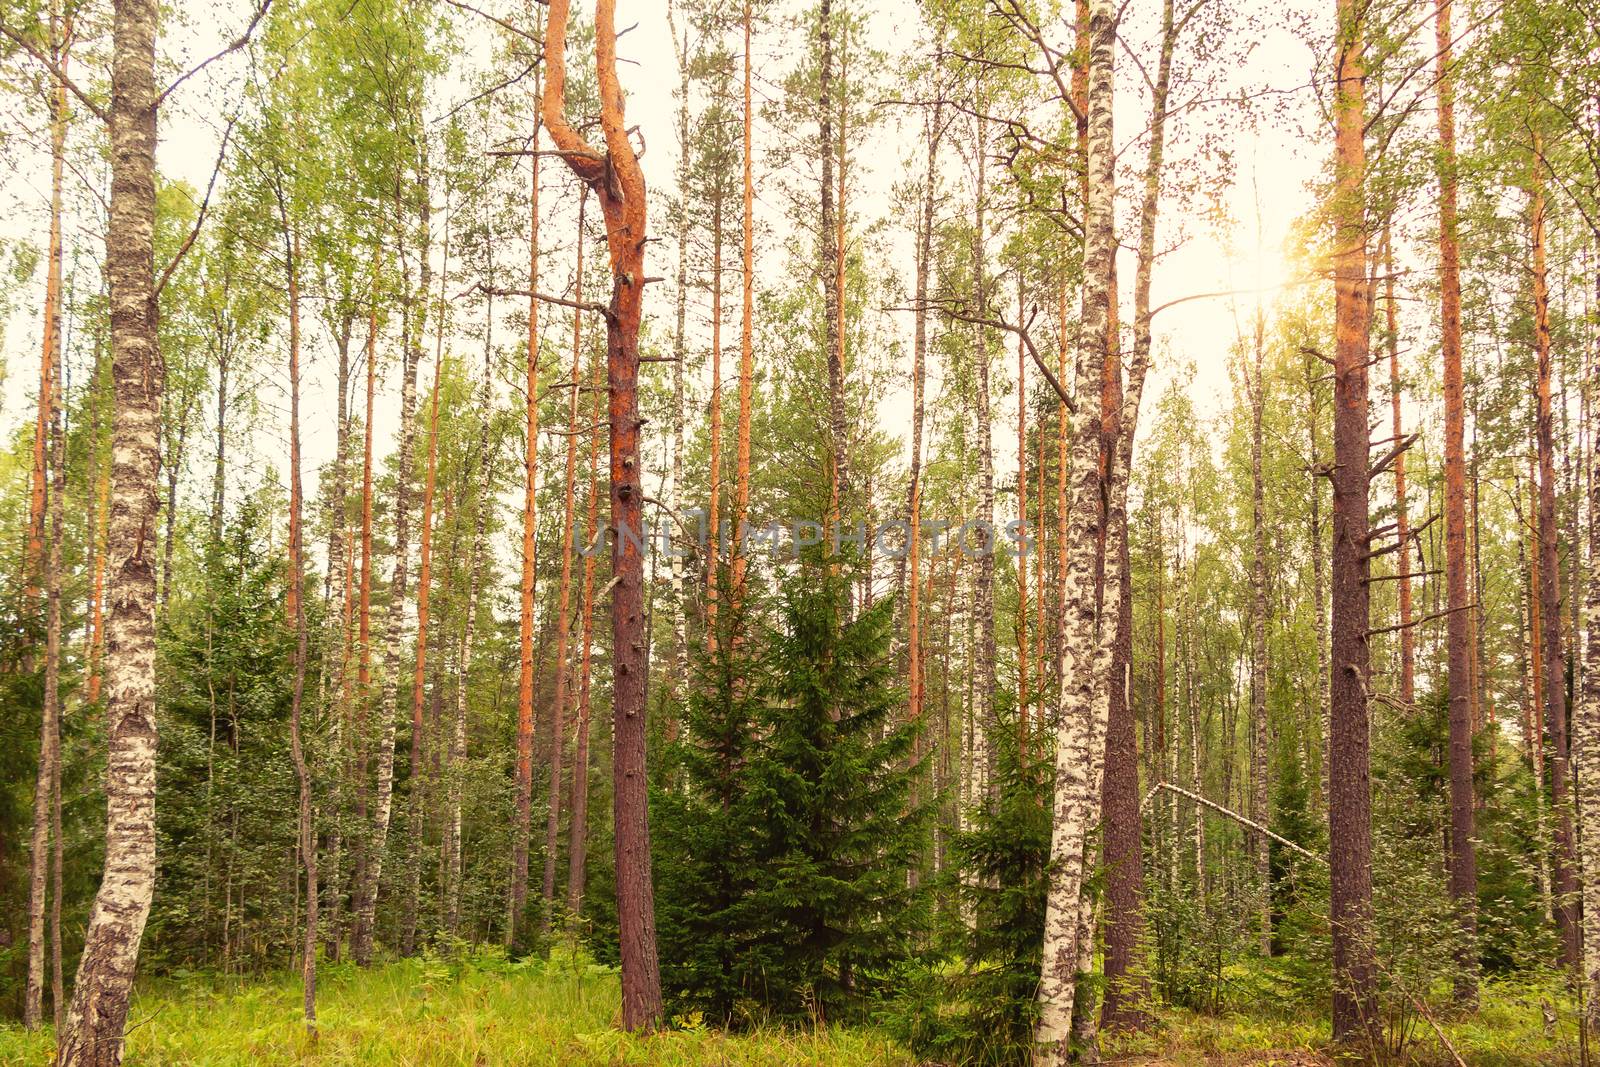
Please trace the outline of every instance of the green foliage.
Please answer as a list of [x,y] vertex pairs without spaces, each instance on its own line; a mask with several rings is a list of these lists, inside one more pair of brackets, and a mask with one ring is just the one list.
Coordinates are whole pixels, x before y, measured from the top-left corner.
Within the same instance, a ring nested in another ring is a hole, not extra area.
[[689,701],[682,740],[673,748],[673,771],[657,796],[663,846],[661,865],[663,942],[671,946],[665,975],[678,1004],[723,1019],[832,1020],[856,1012],[880,991],[922,920],[924,894],[907,882],[906,872],[925,846],[927,808],[911,801],[913,725],[893,721],[900,706],[889,649],[893,602],[887,599],[847,620],[848,587],[841,576],[807,566],[783,584],[779,625],[766,635],[762,669],[729,643],[703,662],[698,693]]
[[887,1017],[895,1035],[919,1054],[944,1062],[1003,1065],[1032,1063],[1051,838],[1051,757],[1036,746],[1027,754],[1019,749],[1016,717],[997,706],[1000,726],[994,741],[996,800],[973,811],[971,826],[953,838],[950,869],[943,888],[954,891],[962,905],[946,952],[931,965],[920,961],[908,966],[898,981],[898,997]]

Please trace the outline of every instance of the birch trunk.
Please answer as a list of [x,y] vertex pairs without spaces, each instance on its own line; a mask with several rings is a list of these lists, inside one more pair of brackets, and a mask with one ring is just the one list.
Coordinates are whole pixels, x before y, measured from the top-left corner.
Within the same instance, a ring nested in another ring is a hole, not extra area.
[[114,11],[110,128],[112,171],[107,253],[115,402],[107,561],[112,595],[106,650],[107,824],[103,878],[91,909],[71,1007],[57,1045],[61,1067],[114,1067],[121,1062],[125,1027],[138,952],[151,903],[156,873],[155,788],[157,730],[155,708],[155,588],[153,531],[156,523],[160,408],[165,376],[157,348],[157,306],[154,285],[153,238],[155,202],[156,93],[154,75],[157,14],[155,0],[117,0]]
[[[1066,541],[1067,601],[1063,618],[1062,671],[1065,680],[1056,743],[1056,767],[1051,850],[1052,870],[1048,888],[1036,1038],[1039,1064],[1052,1067],[1067,1060],[1080,957],[1079,922],[1086,871],[1086,838],[1094,817],[1099,785],[1090,776],[1095,741],[1102,736],[1103,723],[1097,723],[1095,668],[1097,644],[1094,580],[1096,548],[1101,522],[1097,460],[1099,439],[1092,431],[1095,413],[1081,393],[1073,418],[1071,457],[1072,501]],[[1115,256],[1114,223],[1115,181],[1112,136],[1115,16],[1110,0],[1092,0],[1089,17],[1088,210],[1086,214],[1083,325],[1078,371],[1079,382],[1100,382],[1107,356],[1110,288]]]
[[[42,1022],[48,861],[52,853],[53,783],[59,775],[60,705],[60,498],[64,484],[58,456],[46,463],[46,443],[51,432],[59,433],[59,403],[56,396],[60,357],[62,266],[62,195],[67,111],[66,86],[59,79],[52,88],[50,103],[51,135],[51,179],[49,238],[37,424],[35,428],[34,461],[26,582],[35,595],[47,515],[51,526],[43,575],[46,588],[46,653],[39,756],[34,800],[30,854],[28,955],[23,1015],[25,1029],[36,1029]],[[50,15],[50,44],[57,63],[66,68],[66,44],[57,3],[52,3]],[[56,832],[53,853],[59,855],[62,844]],[[46,486],[53,474],[56,485]]]

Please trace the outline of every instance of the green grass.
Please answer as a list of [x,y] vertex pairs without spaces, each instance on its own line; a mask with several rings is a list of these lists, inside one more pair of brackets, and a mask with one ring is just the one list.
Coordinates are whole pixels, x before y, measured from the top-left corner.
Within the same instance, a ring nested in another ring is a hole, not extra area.
[[[146,983],[132,1005],[126,1063],[131,1067],[270,1067],[299,1064],[333,1067],[544,1065],[748,1065],[752,1067],[909,1065],[913,1060],[886,1039],[866,1032],[828,1029],[813,1033],[767,1031],[731,1036],[700,1028],[676,1029],[642,1038],[619,1031],[619,986],[615,972],[567,955],[554,960],[510,964],[492,958],[407,960],[364,971],[343,965],[324,967],[318,988],[319,1037],[310,1040],[301,1023],[299,982],[295,976],[247,980],[199,976]],[[0,1027],[0,1065],[47,1065],[54,1047],[50,1033],[26,1034],[16,1027]]]
[[[814,1032],[771,1030],[731,1036],[691,1025],[640,1038],[619,1031],[619,984],[615,972],[572,954],[514,963],[488,952],[459,958],[425,957],[362,970],[346,965],[324,966],[319,987],[319,1037],[312,1041],[302,1028],[298,977],[225,978],[197,973],[142,984],[131,1010],[128,1067],[273,1067],[291,1065],[401,1067],[524,1065],[726,1065],[730,1067],[911,1067],[915,1058],[873,1031],[830,1028]],[[1106,1062],[1157,1067],[1306,1067],[1328,1064],[1328,1020],[1311,1006],[1283,1002],[1214,1016],[1163,1008],[1151,1033],[1106,1040]],[[1485,985],[1481,1010],[1472,1016],[1438,1018],[1452,1044],[1471,1067],[1564,1067],[1578,1064],[1576,1016],[1557,979],[1539,983]],[[48,1031],[29,1035],[14,1026],[0,1026],[0,1066],[39,1067],[49,1063],[54,1041]],[[1449,1067],[1454,1063],[1425,1020],[1415,1019],[1401,1056],[1383,1062],[1419,1067]],[[1557,1025],[1547,1034],[1542,1006],[1547,1002],[1557,1007]]]

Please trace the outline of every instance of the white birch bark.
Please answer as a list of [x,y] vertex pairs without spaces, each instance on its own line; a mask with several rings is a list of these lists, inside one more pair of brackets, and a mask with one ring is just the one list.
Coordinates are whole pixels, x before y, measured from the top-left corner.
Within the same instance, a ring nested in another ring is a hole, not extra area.
[[114,8],[112,90],[109,114],[112,172],[107,252],[115,406],[107,551],[110,611],[106,626],[107,829],[103,876],[91,910],[72,1002],[58,1044],[58,1063],[65,1067],[115,1067],[121,1063],[125,1028],[138,952],[151,905],[156,873],[155,555],[160,405],[165,373],[157,349],[153,243],[155,193],[156,98],[154,68],[157,13],[155,0],[117,0]]
[[[1052,872],[1048,892],[1036,1036],[1038,1065],[1053,1067],[1067,1059],[1080,955],[1080,926],[1088,829],[1094,820],[1100,791],[1094,776],[1096,741],[1102,749],[1107,704],[1097,699],[1098,638],[1094,574],[1100,521],[1098,456],[1099,436],[1091,431],[1096,413],[1082,391],[1072,416],[1074,430],[1070,461],[1072,499],[1066,553],[1066,608],[1062,622],[1062,702],[1056,744],[1051,854]],[[1110,287],[1114,262],[1114,166],[1112,136],[1115,16],[1110,0],[1090,0],[1088,151],[1089,194],[1085,232],[1083,323],[1077,381],[1100,382],[1107,354]]]

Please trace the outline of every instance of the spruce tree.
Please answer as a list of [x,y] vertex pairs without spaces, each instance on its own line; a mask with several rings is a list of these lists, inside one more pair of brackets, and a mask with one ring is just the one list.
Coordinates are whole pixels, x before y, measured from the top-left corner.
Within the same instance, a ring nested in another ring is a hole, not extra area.
[[779,628],[769,636],[772,675],[757,725],[760,743],[751,762],[750,783],[759,829],[753,868],[762,883],[748,904],[764,964],[760,994],[773,1016],[826,1020],[862,1006],[923,923],[923,895],[906,876],[924,848],[928,808],[912,805],[911,784],[920,768],[911,763],[916,724],[896,720],[902,702],[892,645],[893,599],[884,598],[848,621],[849,569],[807,567],[788,578],[782,589]]

